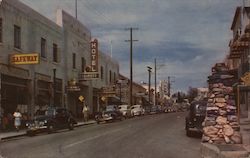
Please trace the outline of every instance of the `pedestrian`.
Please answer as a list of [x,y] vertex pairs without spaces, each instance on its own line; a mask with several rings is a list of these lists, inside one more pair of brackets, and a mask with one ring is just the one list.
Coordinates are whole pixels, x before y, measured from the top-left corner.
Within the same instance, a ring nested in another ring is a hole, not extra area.
[[8,130],[9,126],[9,122],[8,118],[6,114],[3,115],[3,121],[2,119],[3,125],[3,129],[4,131]]
[[15,111],[13,115],[14,117],[14,125],[17,131],[19,131],[19,126],[20,128],[21,122],[22,114],[20,113],[18,109],[17,108],[16,113]]
[[85,104],[83,107],[82,113],[83,111],[84,118],[84,122],[87,122],[88,120],[88,108]]

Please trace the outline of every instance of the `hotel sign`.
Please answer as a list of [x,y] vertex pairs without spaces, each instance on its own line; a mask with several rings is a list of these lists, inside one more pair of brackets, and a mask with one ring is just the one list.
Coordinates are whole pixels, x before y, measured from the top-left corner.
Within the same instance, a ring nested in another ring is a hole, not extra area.
[[97,79],[99,78],[99,73],[97,72],[83,72],[85,73],[80,73],[79,76],[79,81],[84,81],[88,80]]
[[91,49],[91,72],[98,72],[98,41],[97,39],[93,39],[95,40],[91,41],[91,45],[90,43]]
[[10,55],[10,63],[13,64],[17,65],[32,64],[39,64],[39,54],[37,53],[33,53],[29,54],[16,54]]

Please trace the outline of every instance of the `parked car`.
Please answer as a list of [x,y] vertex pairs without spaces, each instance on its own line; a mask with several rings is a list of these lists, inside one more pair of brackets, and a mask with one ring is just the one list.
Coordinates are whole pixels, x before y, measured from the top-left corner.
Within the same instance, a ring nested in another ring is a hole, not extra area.
[[151,108],[150,106],[145,106],[144,109],[145,110],[144,114],[150,114]]
[[131,117],[131,110],[129,105],[119,105],[118,108],[121,113],[122,113],[125,118],[127,118]]
[[115,105],[109,105],[105,108],[107,109],[105,110],[101,113],[98,114],[100,115],[95,116],[95,118],[98,124],[101,122],[112,122],[116,120],[121,120],[121,121],[125,118],[121,112],[119,111],[117,106]]
[[156,106],[152,106],[150,109],[150,114],[153,115],[151,114],[156,114],[157,112],[157,107]]
[[157,105],[156,106],[152,106],[150,110],[150,114],[157,114],[162,112],[162,107]]
[[78,123],[77,122],[73,117],[71,113],[65,108],[59,107],[50,107],[45,110],[43,115],[39,115],[34,117],[34,119],[26,123],[27,128],[28,128],[26,132],[27,132],[28,135],[34,135],[37,133],[41,132],[46,131],[50,133],[55,131],[59,129],[68,128],[69,130],[73,130],[74,129],[74,125]]
[[187,136],[191,136],[191,132],[202,132],[202,122],[203,122],[205,118],[206,112],[207,101],[196,101],[191,103],[189,112],[185,119],[185,124],[186,134]]
[[164,111],[162,112],[169,113],[174,112],[173,107],[169,106],[165,106],[164,109]]
[[131,110],[131,116],[137,116],[144,115],[145,114],[145,110],[143,109],[142,105],[134,105],[130,108]]

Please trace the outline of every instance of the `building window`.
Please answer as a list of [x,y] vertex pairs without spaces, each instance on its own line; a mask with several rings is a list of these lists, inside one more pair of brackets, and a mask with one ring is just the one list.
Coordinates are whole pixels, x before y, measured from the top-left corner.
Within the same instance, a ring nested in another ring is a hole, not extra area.
[[2,36],[3,25],[2,22],[2,18],[0,18],[0,43],[4,42],[3,41],[3,36],[2,38],[3,34]]
[[57,44],[54,44],[53,42],[53,62],[58,62],[58,48]]
[[46,39],[42,38],[41,39],[41,57],[46,58]]
[[103,81],[104,77],[104,70],[102,65],[101,67],[101,78]]
[[72,55],[72,62],[73,66],[72,64],[74,70],[75,68],[76,70],[76,54],[74,52]]
[[14,26],[14,47],[20,49],[21,47],[21,28],[19,26],[15,25]]
[[109,74],[109,80],[110,78],[109,82],[112,83],[112,73],[110,69]]
[[86,71],[85,70],[86,64],[86,59],[83,57],[81,58],[82,62],[81,61],[82,68],[82,72]]

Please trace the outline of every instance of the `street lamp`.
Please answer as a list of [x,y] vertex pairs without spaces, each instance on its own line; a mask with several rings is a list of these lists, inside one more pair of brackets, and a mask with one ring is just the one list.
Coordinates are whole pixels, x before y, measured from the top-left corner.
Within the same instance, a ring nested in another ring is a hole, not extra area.
[[122,104],[122,94],[121,90],[122,80],[117,80],[117,82],[116,82],[119,86],[119,93],[120,105]]
[[150,104],[151,92],[151,72],[152,68],[149,66],[147,66],[149,75],[148,89],[148,95],[149,99],[148,97],[149,101],[149,105]]
[[56,68],[53,68],[53,105],[51,106],[55,106],[56,100]]

